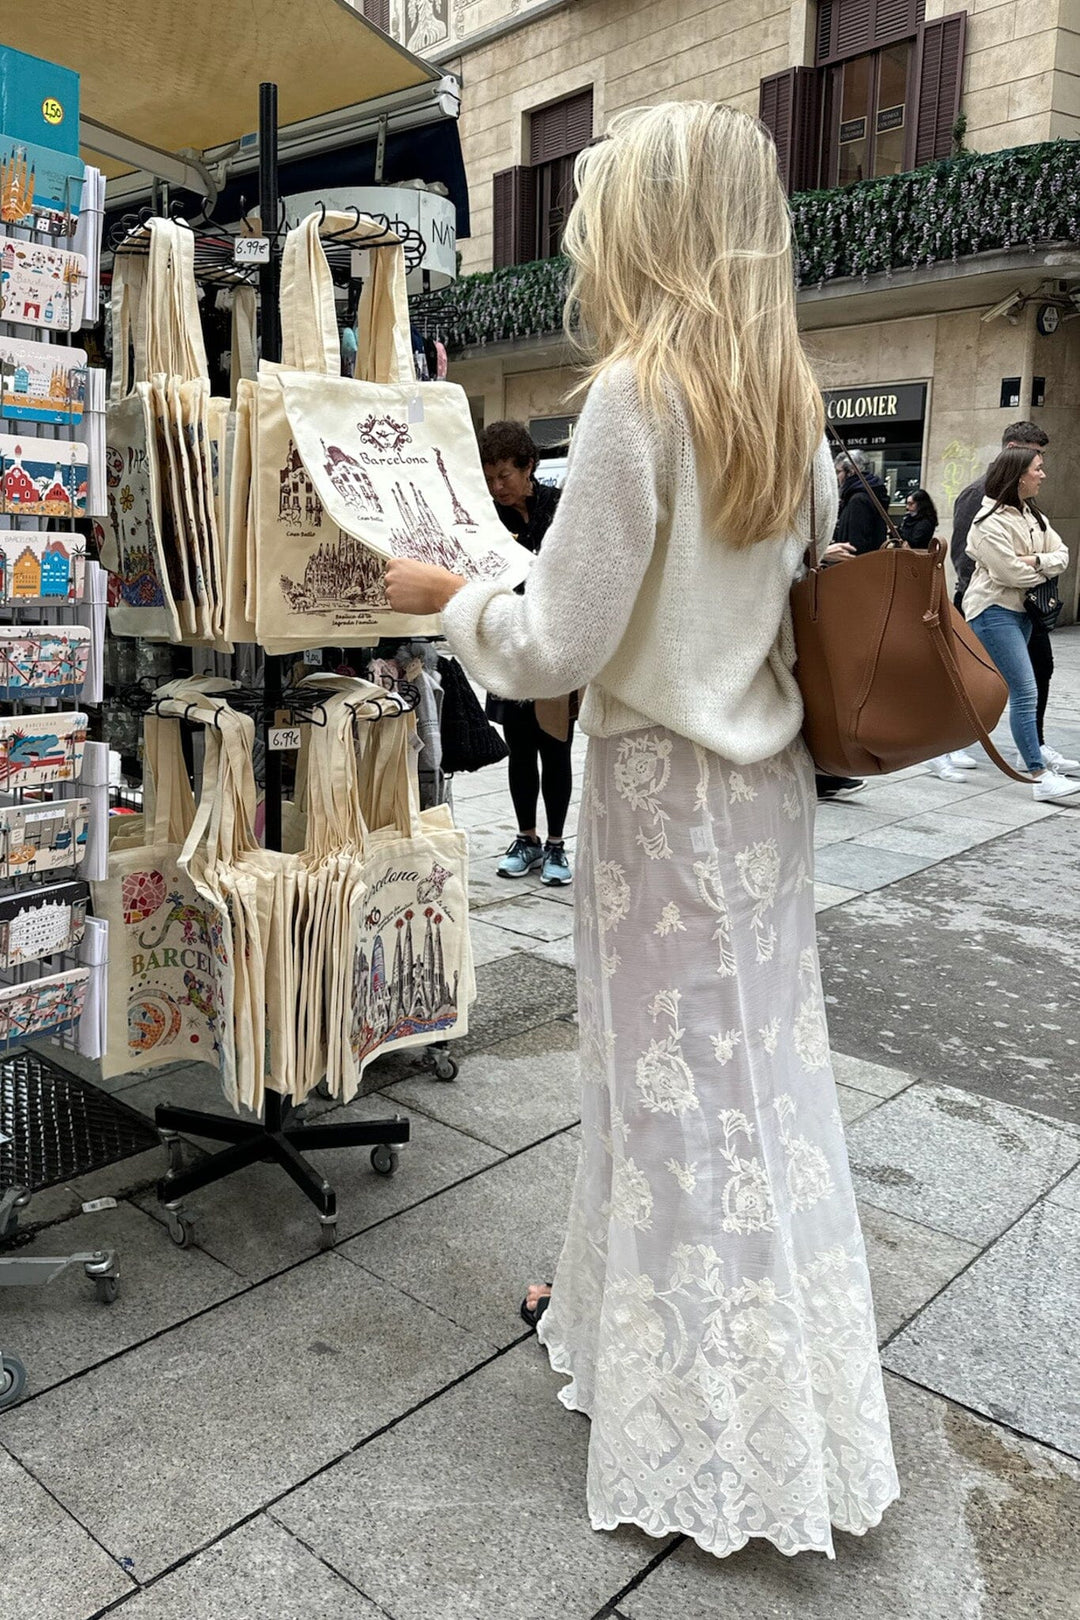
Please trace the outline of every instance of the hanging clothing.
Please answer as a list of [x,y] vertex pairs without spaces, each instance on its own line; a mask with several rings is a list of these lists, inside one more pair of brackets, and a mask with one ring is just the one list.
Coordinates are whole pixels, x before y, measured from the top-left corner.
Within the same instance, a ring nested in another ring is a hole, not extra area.
[[539,1332],[554,1368],[571,1378],[559,1398],[591,1418],[586,1505],[595,1530],[632,1522],[655,1536],[686,1533],[708,1552],[726,1556],[757,1535],[785,1552],[832,1551],[832,1527],[859,1533],[876,1524],[898,1493],[866,1262],[833,1079],[815,936],[813,881],[814,770],[801,741],[763,763],[739,768],[657,726],[590,742],[577,861],[576,951],[581,1041],[583,1141],[565,1245]]

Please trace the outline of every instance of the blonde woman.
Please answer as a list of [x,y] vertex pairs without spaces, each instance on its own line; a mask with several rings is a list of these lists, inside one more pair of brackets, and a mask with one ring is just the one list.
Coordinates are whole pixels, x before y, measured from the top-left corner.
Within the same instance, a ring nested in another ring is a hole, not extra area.
[[566,1241],[552,1290],[532,1288],[527,1303],[554,1368],[568,1377],[562,1403],[592,1419],[586,1498],[596,1530],[632,1522],[656,1537],[680,1531],[721,1557],[759,1536],[786,1552],[833,1551],[833,1528],[864,1533],[898,1494],[868,1278],[831,1069],[813,916],[813,768],[804,747],[787,596],[808,539],[811,480],[821,541],[833,534],[838,486],[822,435],[822,405],[797,336],[789,216],[770,140],[756,121],[722,106],[680,102],[624,114],[580,160],[566,244],[591,378],[559,510],[523,595],[404,561],[388,565],[391,603],[412,614],[441,610],[451,647],[483,685],[521,699],[552,697],[589,683],[581,721],[590,741],[578,851],[578,954],[584,1137]]

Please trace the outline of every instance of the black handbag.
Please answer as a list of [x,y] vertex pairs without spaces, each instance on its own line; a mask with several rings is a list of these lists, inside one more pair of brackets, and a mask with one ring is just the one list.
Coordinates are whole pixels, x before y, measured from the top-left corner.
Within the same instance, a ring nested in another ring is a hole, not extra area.
[[1062,612],[1063,604],[1059,594],[1057,577],[1041,582],[1027,592],[1024,598],[1025,611],[1034,624],[1039,625],[1048,632],[1054,629]]
[[464,671],[455,659],[439,658],[438,668],[443,688],[443,702],[440,726],[442,749],[442,770],[447,774],[475,771],[505,759],[509,751],[504,741],[488,720]]

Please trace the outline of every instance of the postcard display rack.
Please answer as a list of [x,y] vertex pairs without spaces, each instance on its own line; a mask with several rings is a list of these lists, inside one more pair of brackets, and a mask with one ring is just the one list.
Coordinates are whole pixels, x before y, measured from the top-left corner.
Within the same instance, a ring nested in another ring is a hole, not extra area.
[[[102,1055],[106,926],[87,917],[88,877],[105,875],[108,750],[86,740],[92,706],[101,700],[105,573],[88,560],[78,523],[102,509],[104,494],[104,374],[89,368],[79,332],[96,321],[103,178],[78,157],[78,75],[3,48],[0,94],[0,1239],[10,1238],[33,1190],[118,1157],[112,1108],[103,1130],[102,1099],[24,1043],[56,1041],[91,1058]],[[55,1259],[0,1259],[0,1283],[46,1281],[70,1264],[83,1264],[106,1301],[116,1295],[116,1256],[103,1252]]]

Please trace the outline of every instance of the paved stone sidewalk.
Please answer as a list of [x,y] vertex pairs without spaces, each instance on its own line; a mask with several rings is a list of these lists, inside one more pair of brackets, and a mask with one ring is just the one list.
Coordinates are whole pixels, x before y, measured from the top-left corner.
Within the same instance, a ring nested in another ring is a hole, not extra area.
[[[1079,812],[1042,807],[985,765],[956,785],[916,771],[873,784],[857,800],[822,807],[818,829],[821,942],[841,1101],[869,1252],[904,1498],[866,1539],[839,1536],[836,1562],[752,1548],[724,1562],[632,1530],[593,1534],[583,1511],[586,1422],[557,1403],[558,1380],[516,1314],[525,1281],[552,1274],[577,1151],[572,894],[502,883],[491,874],[513,830],[499,771],[458,785],[459,818],[474,831],[474,928],[480,992],[457,1083],[443,1085],[398,1059],[371,1072],[376,1089],[344,1111],[359,1118],[407,1112],[414,1137],[391,1181],[372,1175],[365,1153],[321,1154],[341,1205],[338,1248],[320,1255],[314,1212],[283,1177],[259,1165],[195,1197],[197,1247],[174,1249],[156,1215],[157,1150],[34,1200],[41,1252],[115,1243],[124,1271],[119,1301],[103,1309],[77,1273],[46,1289],[0,1292],[0,1337],[29,1364],[28,1398],[0,1418],[0,1620],[256,1620],[525,1620],[554,1612],[568,1620],[1012,1620],[1080,1618],[1080,1370],[1075,1343],[1080,1291]],[[1080,631],[1058,634],[1053,741],[1080,754]],[[163,1098],[225,1110],[206,1071],[184,1070],[112,1085],[145,1112]],[[85,1215],[82,1203],[115,1195],[118,1208]]]

